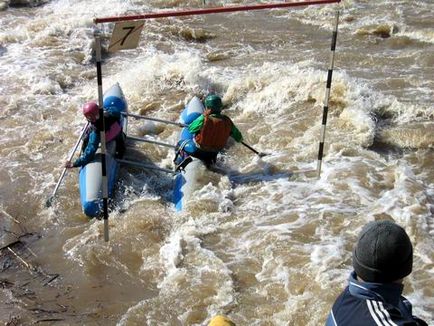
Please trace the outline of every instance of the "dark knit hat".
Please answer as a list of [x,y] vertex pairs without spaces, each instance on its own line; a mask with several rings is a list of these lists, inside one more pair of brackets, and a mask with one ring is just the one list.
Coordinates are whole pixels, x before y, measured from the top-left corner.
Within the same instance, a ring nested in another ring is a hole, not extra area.
[[353,252],[353,266],[356,273],[360,278],[367,282],[384,283],[392,282],[403,278],[411,273],[413,260],[413,250],[411,242],[408,236],[403,228],[391,221],[384,220],[371,222],[364,226],[360,234],[355,248]]

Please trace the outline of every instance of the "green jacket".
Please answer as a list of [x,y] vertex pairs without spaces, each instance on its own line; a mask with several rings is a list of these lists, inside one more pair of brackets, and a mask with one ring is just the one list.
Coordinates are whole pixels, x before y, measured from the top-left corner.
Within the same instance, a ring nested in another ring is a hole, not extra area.
[[[198,133],[201,129],[204,123],[205,118],[203,114],[197,118],[189,125],[188,129],[190,133],[194,134]],[[231,120],[232,124],[231,134],[230,134],[233,139],[238,142],[241,142],[243,139],[241,132],[239,130]],[[210,115],[217,118],[227,117],[230,121],[230,118],[224,115],[214,113]]]

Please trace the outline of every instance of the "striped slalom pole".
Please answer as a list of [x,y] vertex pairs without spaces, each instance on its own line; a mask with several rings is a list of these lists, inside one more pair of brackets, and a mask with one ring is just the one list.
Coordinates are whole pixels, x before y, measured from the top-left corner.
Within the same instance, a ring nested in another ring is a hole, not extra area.
[[260,4],[248,5],[234,6],[220,7],[196,9],[180,11],[168,11],[149,13],[139,15],[96,18],[94,20],[95,24],[111,22],[151,19],[169,17],[174,17],[199,15],[234,12],[245,11],[285,8],[294,7],[335,3],[338,3],[342,0],[313,0],[309,1],[291,2]]
[[320,177],[322,162],[324,147],[327,119],[328,111],[328,107],[330,95],[332,79],[333,69],[334,67],[335,53],[337,38],[339,18],[339,7],[336,11],[336,17],[335,28],[333,32],[331,46],[331,50],[330,63],[328,71],[327,79],[325,96],[324,101],[323,113],[321,133],[320,140],[318,155],[317,172],[317,177]]
[[99,33],[95,33],[96,58],[97,76],[98,89],[98,93],[99,115],[102,120],[102,129],[100,133],[101,147],[101,158],[102,180],[103,205],[104,231],[104,239],[107,243],[109,240],[108,211],[108,185],[106,163],[106,142],[105,131],[106,131],[104,115],[103,104],[102,72],[101,65],[101,41]]

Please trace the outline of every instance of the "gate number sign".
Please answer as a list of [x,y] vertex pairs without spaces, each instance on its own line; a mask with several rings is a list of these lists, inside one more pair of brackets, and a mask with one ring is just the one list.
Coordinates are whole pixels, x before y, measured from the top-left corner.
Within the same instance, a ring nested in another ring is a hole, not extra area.
[[143,19],[139,21],[128,21],[120,22],[116,23],[111,37],[109,48],[109,52],[113,52],[125,49],[132,49],[137,47],[139,42],[141,32],[143,28],[144,23]]

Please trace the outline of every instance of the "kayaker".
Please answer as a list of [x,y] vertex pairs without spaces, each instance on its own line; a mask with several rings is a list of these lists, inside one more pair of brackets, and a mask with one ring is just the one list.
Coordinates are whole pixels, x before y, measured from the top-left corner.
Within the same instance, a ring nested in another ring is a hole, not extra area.
[[[223,105],[220,97],[214,94],[206,96],[204,103],[205,110],[203,114],[190,123],[188,129],[190,133],[194,134],[192,141],[182,141],[177,146],[177,156],[182,151],[193,157],[201,159],[207,166],[215,163],[217,155],[225,146],[230,136],[237,142],[241,142],[243,139],[242,134],[229,117],[221,113]],[[185,161],[178,164],[178,167],[184,165]],[[188,147],[186,142],[189,142]]]
[[[86,135],[83,140],[82,152],[79,158],[73,162],[69,161],[65,162],[65,167],[67,168],[80,167],[85,165],[94,159],[95,155],[100,143],[100,133],[103,127],[102,124],[102,120],[99,114],[99,106],[93,101],[85,104],[82,109],[83,114],[90,123],[90,126],[87,131]],[[125,151],[125,137],[122,131],[122,128],[119,121],[121,115],[116,115],[105,111],[104,114],[106,133],[106,141],[107,151],[112,153],[117,157],[122,157]]]
[[410,239],[403,228],[391,221],[384,220],[371,222],[364,227],[359,235],[352,257],[354,271],[350,274],[349,284],[336,300],[326,322],[326,326],[344,325],[351,326],[398,325],[428,326],[426,322],[412,315],[412,306],[408,300],[401,295],[403,290],[403,279],[411,273],[413,260],[413,249]]

